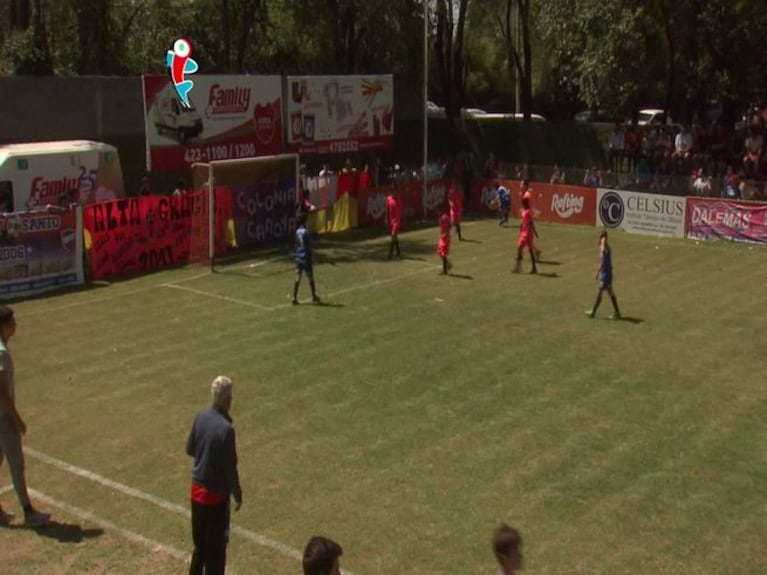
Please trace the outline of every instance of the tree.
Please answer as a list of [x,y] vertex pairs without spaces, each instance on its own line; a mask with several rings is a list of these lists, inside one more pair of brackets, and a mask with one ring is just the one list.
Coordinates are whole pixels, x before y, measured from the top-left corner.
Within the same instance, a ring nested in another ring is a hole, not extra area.
[[454,119],[460,117],[460,110],[466,99],[466,74],[464,48],[464,38],[469,0],[457,0],[458,4],[454,5],[453,0],[436,0],[435,13],[436,21],[433,50],[435,57],[436,74],[438,81],[439,93],[448,118]]

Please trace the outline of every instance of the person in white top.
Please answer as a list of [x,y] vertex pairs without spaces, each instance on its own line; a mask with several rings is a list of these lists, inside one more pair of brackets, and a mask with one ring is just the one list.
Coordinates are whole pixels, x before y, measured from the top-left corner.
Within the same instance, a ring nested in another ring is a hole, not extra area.
[[746,139],[744,144],[745,150],[745,154],[743,160],[743,165],[747,176],[752,177],[759,173],[763,147],[763,137],[757,128],[752,128],[750,134]]
[[615,124],[614,129],[610,137],[608,147],[608,155],[611,163],[611,167],[614,172],[618,172],[622,170],[623,159],[625,156],[625,138],[623,130],[619,124]]
[[692,134],[682,124],[680,131],[676,136],[674,144],[674,150],[673,157],[676,162],[678,172],[683,173],[687,172],[687,168],[691,155],[694,143]]
[[[25,475],[24,457],[22,449],[22,437],[26,432],[26,425],[15,406],[15,389],[14,364],[8,347],[9,339],[15,335],[16,323],[13,310],[6,306],[0,306],[0,463],[6,458],[10,472],[13,485],[25,514],[25,527],[37,527],[47,524],[51,515],[34,510],[29,497]],[[14,516],[0,507],[0,525],[6,526],[10,524]]]

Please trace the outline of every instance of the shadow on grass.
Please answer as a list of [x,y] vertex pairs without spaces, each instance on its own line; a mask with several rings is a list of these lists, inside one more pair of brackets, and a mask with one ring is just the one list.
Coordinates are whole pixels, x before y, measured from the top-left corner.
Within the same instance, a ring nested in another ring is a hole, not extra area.
[[484,243],[480,240],[470,239],[464,238],[460,240],[459,241],[463,243],[468,243],[480,244]]
[[555,272],[540,272],[540,271],[536,273],[538,274],[531,274],[529,275],[534,275],[539,277],[550,278],[560,278],[561,276]]
[[449,273],[448,276],[449,277],[453,278],[469,280],[474,280],[473,276],[469,275],[457,274],[453,273]]
[[640,324],[645,322],[645,320],[640,318],[637,318],[629,316],[622,316],[619,321],[625,322],[633,324]]
[[561,265],[561,263],[557,261],[549,260],[536,260],[536,263],[540,265],[546,265],[557,266]]
[[24,529],[34,531],[38,536],[54,539],[62,543],[79,543],[84,540],[99,537],[104,534],[104,529],[84,529],[79,525],[75,524],[61,523],[52,521],[46,525],[33,528],[28,528],[21,525],[15,525],[11,527],[14,529]]

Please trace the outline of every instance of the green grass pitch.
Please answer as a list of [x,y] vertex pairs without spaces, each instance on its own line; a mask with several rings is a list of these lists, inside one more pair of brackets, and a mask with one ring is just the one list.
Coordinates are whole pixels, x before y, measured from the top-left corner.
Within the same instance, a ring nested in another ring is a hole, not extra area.
[[[60,523],[46,530],[0,529],[0,570],[4,575],[84,573],[135,574],[181,573],[192,543],[187,517],[190,461],[183,448],[193,414],[209,402],[209,381],[219,373],[235,379],[233,410],[244,493],[244,507],[234,515],[228,564],[235,574],[287,575],[301,573],[296,554],[312,534],[327,534],[343,545],[342,567],[357,575],[487,575],[495,569],[488,539],[500,519],[522,530],[527,572],[548,574],[767,573],[767,387],[764,380],[767,363],[767,250],[743,245],[702,243],[611,233],[615,290],[626,321],[610,321],[607,297],[594,321],[583,316],[596,294],[597,230],[540,224],[541,275],[511,274],[516,228],[499,228],[494,220],[467,221],[464,242],[452,242],[453,277],[439,277],[434,225],[402,234],[403,260],[385,261],[387,238],[365,230],[318,238],[317,287],[327,306],[288,305],[293,273],[287,246],[211,274],[195,266],[15,304],[19,328],[11,344],[16,366],[18,406],[27,423],[27,476],[41,506]],[[14,492],[0,495],[4,507],[20,514]],[[0,490],[11,482],[5,464],[0,470]],[[304,279],[299,298],[310,296]]]

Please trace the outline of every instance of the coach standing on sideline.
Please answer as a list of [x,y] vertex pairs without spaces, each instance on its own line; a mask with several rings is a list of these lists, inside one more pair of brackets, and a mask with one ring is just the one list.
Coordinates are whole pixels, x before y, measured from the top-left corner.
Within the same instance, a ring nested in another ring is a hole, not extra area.
[[236,504],[235,511],[242,506],[242,495],[237,468],[237,459],[234,430],[229,412],[231,408],[233,381],[225,376],[217,376],[211,384],[213,405],[200,411],[195,418],[186,445],[187,454],[194,457],[191,490],[191,512],[194,549],[189,574],[194,575],[224,575],[226,562],[226,546],[228,542],[230,514],[230,497],[234,497]]

